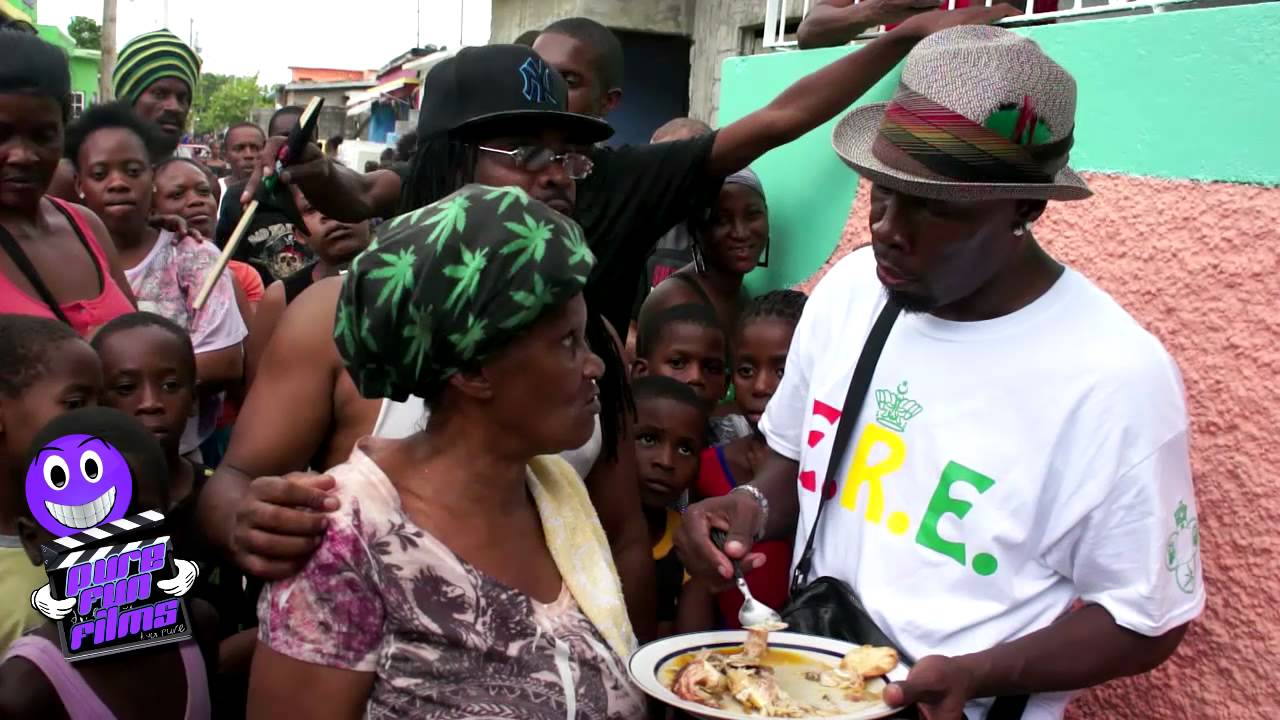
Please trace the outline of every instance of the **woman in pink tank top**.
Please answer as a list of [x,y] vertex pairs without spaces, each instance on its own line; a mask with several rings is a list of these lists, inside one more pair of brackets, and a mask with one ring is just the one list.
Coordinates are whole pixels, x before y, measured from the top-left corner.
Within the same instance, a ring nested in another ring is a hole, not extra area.
[[7,33],[0,77],[0,153],[0,313],[42,316],[63,320],[85,336],[114,317],[134,311],[134,303],[103,222],[86,209],[44,197],[63,151],[65,122],[69,114],[69,73],[63,52],[36,37],[19,33]]

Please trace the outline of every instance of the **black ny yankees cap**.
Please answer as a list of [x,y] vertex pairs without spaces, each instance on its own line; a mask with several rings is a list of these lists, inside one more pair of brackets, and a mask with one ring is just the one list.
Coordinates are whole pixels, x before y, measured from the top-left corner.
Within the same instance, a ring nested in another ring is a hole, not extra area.
[[567,111],[568,87],[562,76],[528,46],[498,44],[463,48],[454,55],[441,61],[429,71],[423,85],[423,101],[418,123],[419,138],[426,138],[443,132],[462,138],[477,138],[488,132],[550,128],[562,129],[572,143],[591,144],[605,140],[613,134],[613,128],[601,119]]

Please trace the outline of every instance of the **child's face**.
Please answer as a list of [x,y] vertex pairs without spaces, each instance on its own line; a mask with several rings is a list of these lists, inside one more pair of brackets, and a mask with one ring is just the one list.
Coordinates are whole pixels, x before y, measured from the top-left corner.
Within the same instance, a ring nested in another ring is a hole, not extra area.
[[755,427],[759,421],[769,400],[776,391],[783,375],[788,351],[795,327],[793,322],[775,318],[761,318],[745,324],[740,330],[735,348],[733,379],[736,400],[751,425]]
[[703,400],[712,405],[721,402],[727,390],[725,363],[726,352],[724,335],[720,330],[689,322],[671,323],[663,329],[658,339],[649,350],[648,356],[639,361],[640,375],[652,375],[669,377],[691,386]]
[[112,334],[100,346],[105,388],[102,404],[132,415],[155,436],[167,452],[177,448],[195,401],[191,360],[184,345],[172,333],[157,327],[137,327]]
[[0,398],[0,432],[3,436],[5,457],[11,466],[20,463],[36,433],[57,416],[74,409],[98,404],[103,385],[102,368],[97,355],[89,344],[76,338],[62,343],[49,352],[50,361],[43,376],[15,398]]
[[662,508],[676,501],[695,481],[699,467],[699,455],[704,447],[707,419],[706,413],[685,403],[665,398],[646,398],[637,402],[638,422],[634,430],[641,497],[645,507]]

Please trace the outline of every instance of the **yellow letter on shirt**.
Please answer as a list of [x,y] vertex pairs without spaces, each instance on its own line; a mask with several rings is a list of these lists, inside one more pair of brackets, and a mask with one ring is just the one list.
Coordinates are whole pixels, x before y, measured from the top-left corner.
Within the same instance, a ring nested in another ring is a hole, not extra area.
[[[906,446],[898,435],[875,424],[867,424],[858,441],[845,481],[840,503],[849,511],[856,511],[858,494],[863,483],[868,485],[868,503],[865,517],[870,523],[880,524],[883,513],[884,502],[881,478],[899,469],[905,460]],[[880,444],[887,446],[889,455],[874,465],[868,464],[873,449]]]

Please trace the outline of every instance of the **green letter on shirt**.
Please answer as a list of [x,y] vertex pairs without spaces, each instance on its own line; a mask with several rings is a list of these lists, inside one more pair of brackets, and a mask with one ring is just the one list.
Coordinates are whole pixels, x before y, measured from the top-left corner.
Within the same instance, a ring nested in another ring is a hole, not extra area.
[[[950,557],[963,566],[966,562],[965,544],[944,539],[937,533],[937,525],[942,516],[949,513],[963,519],[972,507],[971,503],[951,497],[950,491],[953,485],[959,482],[966,483],[977,489],[979,493],[984,493],[994,485],[994,480],[955,462],[949,462],[942,473],[923,518],[916,539],[918,544]],[[995,571],[995,558],[984,554],[981,564],[975,557],[975,571],[988,576]]]

